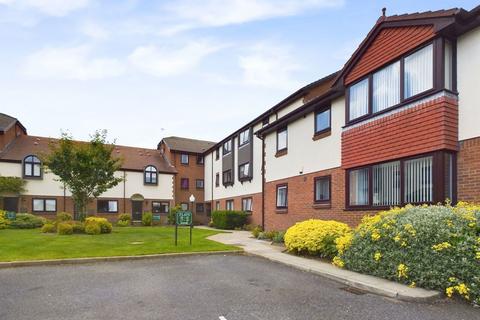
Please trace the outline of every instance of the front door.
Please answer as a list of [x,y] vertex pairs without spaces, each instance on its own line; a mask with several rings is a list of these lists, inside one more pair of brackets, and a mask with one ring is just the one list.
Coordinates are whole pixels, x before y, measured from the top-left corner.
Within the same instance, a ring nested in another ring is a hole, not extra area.
[[13,212],[17,213],[18,211],[18,206],[19,198],[17,197],[5,197],[3,200],[3,206],[5,211],[9,212]]
[[143,201],[132,201],[132,220],[135,221],[141,221],[142,219],[143,205]]

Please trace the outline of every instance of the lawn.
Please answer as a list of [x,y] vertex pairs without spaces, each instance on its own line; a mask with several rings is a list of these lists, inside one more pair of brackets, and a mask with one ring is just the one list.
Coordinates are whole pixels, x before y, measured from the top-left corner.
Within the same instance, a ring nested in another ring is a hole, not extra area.
[[88,257],[98,257],[155,254],[167,253],[211,251],[234,250],[238,248],[206,239],[206,237],[216,234],[216,231],[201,229],[193,229],[192,245],[189,245],[189,228],[179,228],[178,247],[174,243],[174,227],[126,227],[122,228],[114,228],[111,234],[105,234],[92,236],[83,234],[71,235],[43,234],[40,229],[18,230],[10,229],[0,230],[0,262],[11,261]]

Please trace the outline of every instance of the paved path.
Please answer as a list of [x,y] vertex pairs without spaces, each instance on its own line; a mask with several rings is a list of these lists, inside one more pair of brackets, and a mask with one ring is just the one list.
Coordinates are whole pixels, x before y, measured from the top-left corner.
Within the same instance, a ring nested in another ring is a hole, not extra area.
[[440,297],[439,292],[410,287],[390,281],[371,276],[361,274],[338,268],[329,263],[327,263],[317,260],[300,257],[282,252],[286,249],[281,246],[272,245],[268,242],[252,238],[250,232],[246,231],[234,231],[226,233],[220,233],[209,237],[209,239],[228,244],[233,244],[242,247],[247,253],[263,257],[273,261],[282,263],[299,269],[316,273],[323,276],[343,283],[350,286],[368,291],[376,294],[408,301],[412,301],[421,302],[434,300]]
[[138,320],[148,319],[175,320],[259,320],[385,320],[480,320],[480,311],[466,304],[445,300],[432,304],[421,304],[405,302],[370,294],[354,293],[344,290],[344,285],[308,272],[302,272],[287,266],[258,257],[240,255],[210,256],[170,257],[162,259],[110,262],[76,265],[27,267],[0,269],[0,320],[43,320],[47,319]]

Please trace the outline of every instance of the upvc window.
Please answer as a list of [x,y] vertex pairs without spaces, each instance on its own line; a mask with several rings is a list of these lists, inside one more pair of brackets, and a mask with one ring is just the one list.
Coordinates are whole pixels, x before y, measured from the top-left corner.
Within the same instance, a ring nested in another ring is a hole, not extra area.
[[350,205],[354,206],[363,205],[368,205],[369,201],[369,171],[367,167],[362,169],[354,170],[350,171],[349,176],[349,180],[350,184],[349,185],[350,191],[349,193],[350,197],[349,201]]
[[232,170],[227,170],[223,172],[223,184],[225,185],[229,185],[233,183]]
[[187,203],[181,203],[181,210],[183,211],[187,211],[189,208],[189,204]]
[[187,154],[181,154],[181,164],[188,165],[189,163],[189,155]]
[[404,97],[408,98],[432,88],[433,88],[433,43],[404,58]]
[[373,182],[373,206],[391,206],[400,204],[400,161],[395,161],[393,162],[385,163],[373,166],[372,168]]
[[405,185],[404,189],[405,203],[416,203],[433,202],[433,157],[429,156],[430,157],[419,158],[405,161],[404,168],[404,181]]
[[316,134],[330,130],[331,125],[330,122],[330,112],[331,112],[330,108],[323,110],[316,113],[315,114],[315,132]]
[[204,204],[202,203],[196,203],[196,212],[199,213],[203,213],[205,211],[204,208]]
[[239,166],[239,176],[240,180],[245,179],[251,178],[250,177],[250,163],[248,162]]
[[289,207],[288,206],[288,186],[286,185],[278,185],[276,191],[276,207],[280,209]]
[[168,202],[152,201],[152,213],[163,213],[167,214],[169,211],[169,204]]
[[199,189],[204,189],[204,180],[202,179],[196,179],[196,188]]
[[234,200],[226,200],[226,210],[229,211],[233,211],[234,209]]
[[183,190],[189,189],[189,178],[181,178],[181,189],[185,189]]
[[250,197],[248,198],[243,198],[242,201],[242,211],[249,212],[253,211],[252,210],[252,198]]
[[288,133],[287,128],[284,128],[277,131],[277,151],[279,151],[286,150],[288,145]]
[[232,142],[233,141],[230,140],[226,141],[223,145],[223,154],[224,156],[228,154],[232,151]]
[[444,51],[445,59],[445,67],[444,65],[445,71],[445,88],[449,90],[453,90],[453,51],[451,42],[447,40],[445,40],[445,49],[444,47],[445,53]]
[[220,209],[220,201],[216,201],[215,208],[216,211],[219,211]]
[[32,202],[32,211],[35,212],[55,212],[57,211],[56,206],[56,199],[33,199]]
[[400,103],[400,60],[392,64],[373,74],[373,92],[372,94],[373,112],[377,112]]
[[349,119],[352,120],[368,114],[369,107],[369,83],[368,78],[353,85],[349,88]]
[[197,164],[202,165],[204,164],[204,157],[201,155],[197,155]]
[[250,129],[247,129],[245,130],[239,134],[239,147],[248,144],[250,141]]
[[23,166],[24,177],[29,177],[36,178],[41,177],[41,162],[37,156],[31,155],[26,157],[25,157],[24,161]]
[[218,160],[219,160],[220,148],[216,148],[215,153],[215,159]]
[[326,176],[324,177],[318,177],[314,179],[314,201],[317,203],[325,202],[329,202],[330,200],[330,184],[331,180],[330,176]]
[[144,183],[147,184],[157,184],[158,179],[158,175],[157,170],[155,167],[150,165],[145,168],[144,175]]
[[216,173],[215,178],[215,186],[218,187],[219,187],[220,183],[220,180],[219,173]]
[[118,211],[118,201],[116,200],[97,200],[97,212],[100,213],[117,213]]

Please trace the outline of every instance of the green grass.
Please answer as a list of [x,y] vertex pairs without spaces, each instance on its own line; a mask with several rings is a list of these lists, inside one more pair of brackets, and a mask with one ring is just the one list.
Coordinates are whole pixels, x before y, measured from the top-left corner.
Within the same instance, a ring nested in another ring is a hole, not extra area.
[[40,229],[20,230],[8,229],[0,230],[0,261],[15,261],[88,257],[99,257],[152,254],[189,252],[234,250],[238,248],[206,239],[206,238],[219,232],[202,229],[193,229],[192,245],[189,245],[189,228],[179,228],[178,247],[174,243],[174,227],[128,227],[120,228],[116,227],[111,234],[93,235],[71,235],[41,234]]

